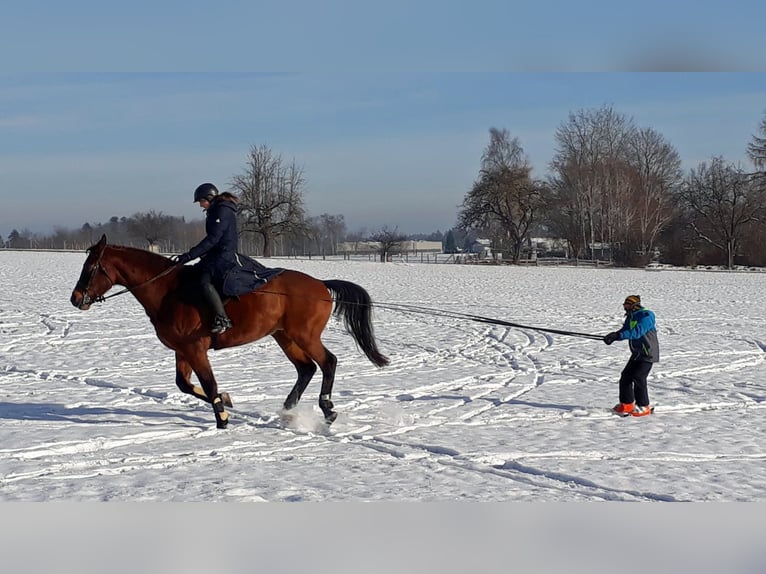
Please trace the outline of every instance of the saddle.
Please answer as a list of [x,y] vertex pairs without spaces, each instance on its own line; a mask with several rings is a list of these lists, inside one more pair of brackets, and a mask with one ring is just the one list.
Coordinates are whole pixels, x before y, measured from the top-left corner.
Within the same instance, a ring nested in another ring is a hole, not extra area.
[[[223,298],[230,299],[252,292],[265,285],[272,279],[286,270],[282,268],[269,268],[252,258],[243,254],[237,253],[236,258],[237,264],[226,271],[222,278],[216,278],[215,286]],[[202,301],[200,294],[199,283],[200,269],[195,266],[185,266],[181,272],[181,298],[189,303],[198,304]]]
[[269,281],[283,272],[285,268],[270,268],[265,266],[251,257],[238,253],[236,255],[237,265],[229,269],[224,275],[222,283],[219,287],[219,291],[226,297],[234,297],[254,291],[263,286]]

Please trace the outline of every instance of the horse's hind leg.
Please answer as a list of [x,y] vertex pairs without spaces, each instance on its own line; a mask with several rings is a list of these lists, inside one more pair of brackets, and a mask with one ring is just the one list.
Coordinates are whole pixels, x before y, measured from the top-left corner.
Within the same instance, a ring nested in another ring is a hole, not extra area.
[[337,413],[334,408],[331,398],[337,362],[336,356],[328,350],[322,343],[318,336],[312,339],[305,336],[301,338],[296,338],[296,342],[310,358],[314,360],[321,370],[323,375],[319,401],[319,406],[323,413],[328,424],[334,422],[337,417]]
[[334,405],[331,400],[331,396],[333,387],[337,361],[337,357],[323,346],[324,355],[324,360],[318,363],[323,374],[322,382],[319,401],[319,405],[325,416],[325,419],[329,425],[337,419],[337,413],[334,409]]
[[282,332],[273,333],[273,336],[287,357],[296,368],[298,375],[297,381],[284,402],[284,409],[289,410],[296,406],[316,371],[317,367],[310,357],[288,337]]
[[[201,387],[193,384],[191,380],[192,368],[188,361],[181,356],[177,351],[175,356],[176,362],[176,376],[175,381],[178,388],[186,394],[190,394],[203,401],[212,404],[212,402]],[[229,393],[224,392],[220,393],[224,406],[233,407]]]

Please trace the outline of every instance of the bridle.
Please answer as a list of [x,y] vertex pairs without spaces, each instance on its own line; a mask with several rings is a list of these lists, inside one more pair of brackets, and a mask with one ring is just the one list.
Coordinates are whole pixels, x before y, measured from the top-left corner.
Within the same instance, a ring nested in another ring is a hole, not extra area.
[[147,285],[164,276],[174,270],[176,266],[171,266],[166,269],[157,275],[138,285],[131,287],[127,287],[117,292],[107,296],[99,295],[91,299],[88,293],[88,289],[97,272],[101,270],[111,285],[103,292],[109,291],[116,283],[110,276],[102,264],[101,259],[105,250],[103,248],[96,261],[92,266],[84,287],[81,287],[82,281],[79,281],[75,288],[83,291],[83,299],[80,306],[103,302],[107,299],[129,292]]
[[87,280],[83,284],[83,280],[78,281],[76,288],[83,292],[83,298],[80,307],[96,302],[102,302],[107,298],[102,295],[98,295],[92,299],[88,293],[88,291],[97,272],[100,271],[105,275],[110,284],[109,288],[105,292],[112,288],[115,284],[115,283],[104,268],[101,262],[104,250],[102,249],[95,263],[91,267]]

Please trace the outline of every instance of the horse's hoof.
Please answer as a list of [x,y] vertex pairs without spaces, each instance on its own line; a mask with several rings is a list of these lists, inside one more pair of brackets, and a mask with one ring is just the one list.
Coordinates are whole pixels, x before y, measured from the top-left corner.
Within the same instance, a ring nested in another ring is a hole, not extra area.
[[224,405],[224,401],[223,396],[219,395],[213,402],[213,409],[215,416],[216,421],[216,425],[218,429],[226,429],[229,419],[229,413],[225,412]]
[[327,425],[331,424],[337,419],[338,413],[333,411],[330,414],[325,416],[325,421]]
[[221,399],[223,403],[226,407],[233,407],[233,406],[229,393],[225,392],[224,392],[220,394]]
[[295,413],[287,410],[283,410],[278,413],[280,423],[285,426],[289,426],[294,424],[296,417]]

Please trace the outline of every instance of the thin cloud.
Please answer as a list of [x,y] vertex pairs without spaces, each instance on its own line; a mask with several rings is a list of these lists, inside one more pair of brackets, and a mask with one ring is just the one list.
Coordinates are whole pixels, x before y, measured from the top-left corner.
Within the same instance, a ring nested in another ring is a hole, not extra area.
[[14,130],[44,127],[52,125],[50,119],[41,116],[25,115],[17,115],[15,116],[0,116],[0,129],[12,129]]

